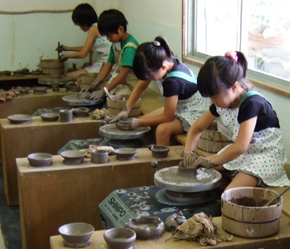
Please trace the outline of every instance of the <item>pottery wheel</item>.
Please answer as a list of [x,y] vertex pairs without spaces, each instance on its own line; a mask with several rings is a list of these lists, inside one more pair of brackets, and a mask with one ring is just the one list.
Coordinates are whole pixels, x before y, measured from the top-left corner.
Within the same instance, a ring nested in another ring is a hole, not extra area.
[[63,75],[59,77],[55,77],[47,76],[39,77],[38,82],[39,84],[48,85],[52,85],[50,84],[55,83],[59,85],[65,85],[67,83],[73,83],[73,79],[69,77],[67,77]]
[[195,171],[189,170],[179,170],[179,166],[174,166],[172,167],[168,167],[157,171],[154,175],[154,181],[157,186],[164,188],[170,191],[177,192],[198,192],[210,190],[216,188],[219,184],[222,177],[220,173],[214,169],[203,169],[204,178],[198,177]]
[[74,94],[72,95],[66,95],[62,97],[62,100],[68,104],[74,106],[89,106],[96,105],[103,102],[103,98],[99,99],[96,99],[92,100],[84,98],[85,97],[78,96],[78,94]]
[[117,128],[115,122],[114,124],[110,124],[104,125],[99,128],[100,135],[103,137],[111,139],[120,140],[125,140],[138,139],[143,137],[152,129],[149,127],[139,127],[133,130],[121,130]]

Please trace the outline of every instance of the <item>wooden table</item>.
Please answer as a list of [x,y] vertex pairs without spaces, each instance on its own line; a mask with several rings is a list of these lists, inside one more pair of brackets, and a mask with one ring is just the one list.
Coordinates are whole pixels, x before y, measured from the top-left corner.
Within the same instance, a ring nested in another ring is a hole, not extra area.
[[[141,186],[154,185],[154,170],[150,163],[157,159],[152,157],[152,153],[146,148],[138,149],[134,159],[129,161],[118,161],[115,156],[110,156],[110,161],[105,164],[92,164],[89,159],[85,159],[84,164],[72,166],[62,164],[64,159],[60,156],[53,156],[53,166],[40,168],[30,167],[26,158],[17,158],[18,175],[19,201],[20,208],[22,240],[23,249],[49,249],[49,237],[58,233],[58,227],[66,223],[75,222],[86,222],[92,224],[97,230],[101,229],[101,223],[98,205],[101,202],[113,191],[122,188],[129,188]],[[177,165],[181,161],[180,153],[184,148],[181,146],[172,146],[167,158],[158,159],[160,169],[169,166]]]
[[[186,249],[190,249],[197,248],[195,249],[207,248],[214,249],[212,248],[235,249],[256,249],[260,248],[271,249],[276,249],[289,248],[290,239],[289,226],[290,218],[282,215],[280,226],[280,230],[277,235],[262,239],[246,239],[235,236],[231,242],[220,242],[215,246],[202,246],[197,242],[181,240],[179,241],[175,241],[171,238],[172,234],[168,232],[165,232],[160,239],[143,241],[137,239],[134,243],[134,248],[143,249]],[[103,237],[105,230],[101,230],[94,232],[91,238],[91,244],[86,247],[86,249],[107,249],[108,246]],[[50,243],[51,249],[65,249],[68,248],[64,246],[62,237],[59,235],[50,237]],[[221,217],[214,217],[213,222],[219,226],[221,226]]]
[[32,122],[23,124],[11,124],[9,120],[5,119],[0,119],[0,131],[2,156],[2,160],[4,183],[5,193],[8,205],[18,205],[17,170],[15,158],[26,157],[28,154],[36,152],[45,152],[53,154],[57,154],[57,151],[69,141],[73,139],[83,139],[100,137],[99,132],[100,122],[89,118],[76,118],[70,123],[62,123],[58,121],[54,122],[45,122],[39,117],[33,117]]
[[65,88],[61,88],[59,92],[54,92],[50,89],[48,89],[47,94],[37,95],[31,93],[24,95],[20,95],[12,99],[12,100],[0,103],[1,112],[0,113],[0,118],[6,118],[10,115],[17,114],[27,114],[32,115],[37,109],[44,108],[50,108],[57,107],[68,106],[62,99],[63,96],[67,95],[72,93],[67,92]]

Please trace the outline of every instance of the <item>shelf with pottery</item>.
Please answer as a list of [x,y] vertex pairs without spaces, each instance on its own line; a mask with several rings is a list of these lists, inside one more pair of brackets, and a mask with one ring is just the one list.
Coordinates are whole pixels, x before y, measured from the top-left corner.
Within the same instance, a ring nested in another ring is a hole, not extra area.
[[[290,218],[282,215],[279,233],[273,236],[265,238],[253,239],[248,239],[235,236],[232,241],[226,242],[219,242],[214,246],[201,246],[198,242],[182,240],[176,241],[172,238],[172,234],[168,232],[164,233],[161,238],[153,240],[139,240],[137,239],[134,243],[133,247],[140,249],[152,249],[150,248],[158,249],[190,249],[194,248],[198,249],[205,248],[214,248],[233,249],[231,248],[240,249],[248,249],[265,248],[269,249],[284,248],[288,248],[290,240],[289,227]],[[109,248],[103,237],[105,230],[100,230],[94,232],[91,238],[91,243],[85,249],[105,248]],[[60,235],[55,235],[50,237],[50,249],[63,249],[68,248],[64,246],[63,239]],[[221,217],[214,217],[213,221],[216,225],[221,226]]]
[[1,143],[2,161],[5,193],[8,205],[18,205],[17,173],[17,169],[15,159],[20,157],[24,157],[31,153],[38,152],[45,152],[53,154],[57,154],[58,150],[68,142],[73,139],[81,139],[96,138],[100,137],[99,134],[100,121],[92,120],[91,117],[81,118],[74,118],[72,122],[63,123],[59,121],[49,122],[42,121],[41,117],[32,117],[31,122],[20,124],[13,124],[7,119],[0,119],[0,131]]
[[152,152],[147,148],[138,148],[133,160],[119,161],[115,155],[109,156],[109,163],[99,164],[91,163],[90,158],[85,158],[83,163],[79,165],[64,165],[62,156],[58,155],[53,156],[53,165],[48,167],[30,167],[27,158],[16,158],[17,168],[21,222],[22,240],[24,249],[49,249],[49,237],[56,234],[59,226],[67,223],[80,221],[90,223],[97,229],[101,229],[101,220],[98,208],[98,204],[102,202],[111,192],[117,189],[143,186],[154,185],[154,175],[155,171],[152,165],[152,161],[157,161],[160,169],[165,167],[178,165],[181,159],[182,146],[171,146],[167,158],[152,158]]

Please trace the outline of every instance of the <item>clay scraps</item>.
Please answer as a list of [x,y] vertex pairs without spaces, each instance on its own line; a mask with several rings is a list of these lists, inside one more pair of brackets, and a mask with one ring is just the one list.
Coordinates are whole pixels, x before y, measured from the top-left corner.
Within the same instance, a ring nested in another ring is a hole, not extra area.
[[202,212],[201,212],[194,215],[178,227],[173,237],[176,240],[192,240],[198,242],[203,246],[210,245],[215,245],[219,242],[224,241],[231,241],[233,238],[233,236],[228,234],[219,226],[213,223],[212,218],[208,216]]

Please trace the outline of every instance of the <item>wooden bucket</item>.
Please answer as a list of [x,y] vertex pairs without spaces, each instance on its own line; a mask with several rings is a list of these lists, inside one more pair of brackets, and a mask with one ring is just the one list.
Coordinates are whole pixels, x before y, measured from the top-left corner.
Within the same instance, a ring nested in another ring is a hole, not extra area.
[[214,122],[205,130],[201,133],[201,136],[197,143],[197,149],[202,152],[209,153],[216,153],[226,146],[227,145],[232,143],[232,141],[227,138],[218,131],[216,122]]
[[44,74],[55,75],[59,75],[64,74],[64,62],[61,62],[57,59],[45,59],[40,61],[40,65],[41,69]]
[[96,73],[88,73],[86,74],[82,74],[77,77],[78,85],[79,85],[81,89],[89,87],[93,82],[96,78],[98,74]]
[[[115,116],[122,111],[126,109],[126,104],[129,97],[129,95],[124,95],[125,100],[117,101],[113,101],[107,97],[107,105],[110,116],[111,115]],[[133,107],[130,113],[129,112],[129,117],[133,117],[137,116],[141,114],[141,100],[140,97]]]
[[282,214],[283,197],[277,198],[279,199],[269,206],[263,207],[268,201],[279,195],[279,193],[273,190],[254,187],[241,187],[227,190],[222,194],[221,199],[222,225],[223,229],[228,232],[235,235],[247,238],[261,238],[271,236],[275,234],[279,231],[280,222],[280,218]]

